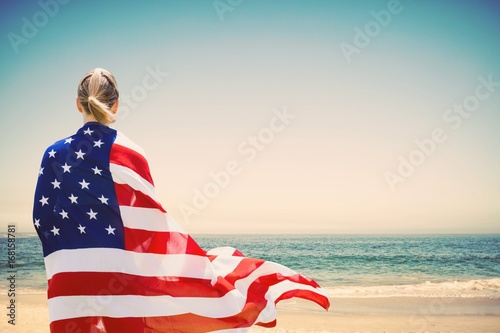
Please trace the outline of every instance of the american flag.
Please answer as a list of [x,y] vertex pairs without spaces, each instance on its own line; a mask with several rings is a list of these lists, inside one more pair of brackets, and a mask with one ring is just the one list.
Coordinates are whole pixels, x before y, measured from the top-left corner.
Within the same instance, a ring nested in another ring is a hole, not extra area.
[[143,150],[120,132],[95,122],[85,124],[77,133],[50,146],[43,157],[35,193],[33,215],[34,225],[42,243],[48,282],[48,300],[51,332],[111,333],[122,332],[223,332],[228,333],[245,332],[254,324],[271,327],[276,325],[276,302],[296,296],[312,300],[327,310],[329,302],[326,292],[314,281],[276,263],[246,257],[233,248],[223,247],[205,252],[169,215],[157,200],[154,185]]

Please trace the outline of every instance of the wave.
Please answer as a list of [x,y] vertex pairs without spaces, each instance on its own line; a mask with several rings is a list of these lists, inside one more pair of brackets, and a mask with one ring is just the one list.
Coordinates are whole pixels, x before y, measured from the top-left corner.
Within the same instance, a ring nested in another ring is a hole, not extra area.
[[483,279],[459,281],[431,282],[427,281],[423,283],[416,284],[398,285],[366,286],[341,286],[327,289],[330,297],[335,298],[367,298],[390,297],[450,297],[473,298],[485,298],[500,299],[500,278],[494,278],[490,279]]

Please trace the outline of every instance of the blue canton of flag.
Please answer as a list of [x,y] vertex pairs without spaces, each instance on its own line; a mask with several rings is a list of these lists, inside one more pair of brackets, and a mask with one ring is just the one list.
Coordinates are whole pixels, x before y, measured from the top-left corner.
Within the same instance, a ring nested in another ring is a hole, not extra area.
[[35,193],[34,218],[34,225],[40,237],[46,240],[43,244],[44,256],[61,249],[66,249],[102,247],[124,248],[123,225],[120,216],[117,199],[115,194],[114,183],[109,170],[109,159],[111,147],[116,137],[117,131],[97,123],[88,123],[74,135],[59,141],[50,146],[44,154],[39,173],[38,185]]

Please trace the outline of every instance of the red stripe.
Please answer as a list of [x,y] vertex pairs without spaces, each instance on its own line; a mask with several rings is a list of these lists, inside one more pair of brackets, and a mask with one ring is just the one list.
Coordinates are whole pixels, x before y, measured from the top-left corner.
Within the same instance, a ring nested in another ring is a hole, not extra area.
[[155,208],[165,213],[166,212],[161,205],[161,204],[142,192],[134,189],[128,185],[124,184],[119,184],[115,183],[115,190],[119,206],[143,207],[144,208]]
[[251,258],[243,258],[240,262],[232,272],[225,276],[226,280],[233,285],[239,280],[246,277],[252,273],[256,269],[261,266],[264,262],[264,260],[255,259]]
[[145,253],[168,254],[189,254],[205,256],[206,252],[200,248],[198,244],[187,234],[176,232],[164,232],[135,229],[124,227],[125,246],[125,250]]
[[257,323],[254,325],[258,325],[263,327],[270,328],[275,327],[277,322],[278,321],[274,320],[268,323]]
[[127,318],[93,317],[84,317],[55,321],[50,324],[50,329],[51,333],[64,333],[68,332],[91,333],[116,333],[120,332],[133,333],[145,332],[156,333],[176,332],[174,333],[201,333],[239,327],[250,327],[252,324],[252,319],[257,317],[258,311],[244,310],[249,314],[245,316],[226,318],[220,319],[208,318],[192,314],[175,315],[175,316]]
[[305,290],[289,290],[291,291],[284,292],[280,297],[275,300],[275,304],[282,300],[289,299],[295,297],[304,299],[315,302],[326,310],[328,310],[330,306],[330,302],[328,298],[328,297],[309,291]]
[[220,277],[213,286],[210,280],[182,277],[153,277],[139,276],[122,273],[92,272],[67,272],[55,274],[48,282],[49,287],[48,292],[48,299],[61,296],[98,295],[129,295],[154,296],[169,295],[175,297],[199,297],[210,298],[221,297],[235,288]]
[[128,168],[134,171],[151,184],[154,185],[150,172],[147,160],[140,154],[134,150],[121,145],[115,143],[112,146],[110,154],[110,163],[120,165]]
[[235,250],[232,255],[232,256],[243,257],[244,257],[244,254],[239,251],[240,250],[235,249]]

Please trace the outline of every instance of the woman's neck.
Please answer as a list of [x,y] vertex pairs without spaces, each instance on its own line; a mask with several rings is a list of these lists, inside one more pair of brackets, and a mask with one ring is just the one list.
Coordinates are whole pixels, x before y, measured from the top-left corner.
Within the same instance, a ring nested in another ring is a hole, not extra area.
[[84,124],[88,122],[97,122],[96,118],[91,114],[89,113],[88,115],[86,112],[82,112],[83,116],[83,120]]

